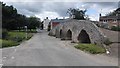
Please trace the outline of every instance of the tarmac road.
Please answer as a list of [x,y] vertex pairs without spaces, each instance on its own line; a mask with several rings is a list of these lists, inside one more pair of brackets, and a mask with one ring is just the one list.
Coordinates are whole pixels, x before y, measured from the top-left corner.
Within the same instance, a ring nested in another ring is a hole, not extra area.
[[74,48],[72,45],[69,45],[69,41],[61,41],[60,39],[53,37],[47,35],[48,33],[44,31],[40,33],[36,33],[30,40],[24,42],[20,45],[15,47],[6,48],[2,49],[2,62],[3,66],[116,66],[118,65],[116,60],[103,56],[99,55],[92,55],[79,50]]

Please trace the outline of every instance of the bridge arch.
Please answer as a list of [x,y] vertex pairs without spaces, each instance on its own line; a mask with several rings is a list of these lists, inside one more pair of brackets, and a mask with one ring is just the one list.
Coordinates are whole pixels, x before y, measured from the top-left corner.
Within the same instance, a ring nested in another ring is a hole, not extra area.
[[[60,32],[62,36],[61,40],[65,40],[69,39],[75,42],[86,43],[90,43],[99,45],[103,46],[105,39],[104,41],[105,38],[101,31],[99,29],[93,22],[85,20],[80,20],[70,19],[66,19],[66,21],[62,24],[57,25],[56,28],[55,28],[50,31],[50,35],[54,35],[59,38],[60,36]],[[57,28],[57,32],[56,30]]]
[[66,38],[67,36],[67,40],[72,40],[72,31],[70,29],[67,31]]
[[78,36],[78,39],[79,43],[91,43],[89,35],[86,31],[82,29]]

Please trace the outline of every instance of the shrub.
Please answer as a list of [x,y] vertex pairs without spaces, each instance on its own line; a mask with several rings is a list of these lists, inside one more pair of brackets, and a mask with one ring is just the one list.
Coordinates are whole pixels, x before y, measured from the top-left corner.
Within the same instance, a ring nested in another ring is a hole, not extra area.
[[8,35],[8,31],[5,29],[3,29],[2,32],[2,39],[5,39]]
[[105,49],[99,46],[92,44],[79,44],[73,47],[76,47],[74,48],[81,49],[83,51],[87,51],[93,54],[105,53]]
[[37,33],[36,29],[32,29],[30,30],[26,31],[29,33]]
[[117,31],[120,31],[120,27],[118,26],[113,26],[112,25],[111,30]]

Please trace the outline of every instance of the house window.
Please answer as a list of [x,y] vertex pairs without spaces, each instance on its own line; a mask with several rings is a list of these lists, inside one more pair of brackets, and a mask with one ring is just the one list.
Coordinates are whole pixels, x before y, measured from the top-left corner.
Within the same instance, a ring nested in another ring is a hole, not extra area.
[[107,20],[103,20],[104,23],[107,23],[109,21]]
[[104,20],[104,22],[107,22],[107,20]]
[[113,23],[117,23],[117,20],[113,20]]

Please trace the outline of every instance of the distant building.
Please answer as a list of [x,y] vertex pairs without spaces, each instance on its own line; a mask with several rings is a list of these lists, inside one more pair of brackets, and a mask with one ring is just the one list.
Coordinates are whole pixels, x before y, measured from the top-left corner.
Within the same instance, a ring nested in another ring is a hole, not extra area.
[[99,26],[102,24],[98,21],[90,21],[92,22],[96,25]]
[[119,19],[120,14],[119,16],[120,8],[119,8],[117,9],[109,15],[103,16],[102,17],[100,13],[100,16],[99,21],[103,23],[104,24],[108,24],[108,28],[111,28],[113,26],[120,26],[120,17]]
[[44,18],[43,25],[44,23],[44,29],[47,29],[48,27],[48,25],[50,21],[47,16],[45,20]]
[[51,29],[58,25],[58,24],[63,23],[64,23],[65,19],[61,19],[55,18],[57,19],[51,19],[51,20],[49,24],[51,25]]

